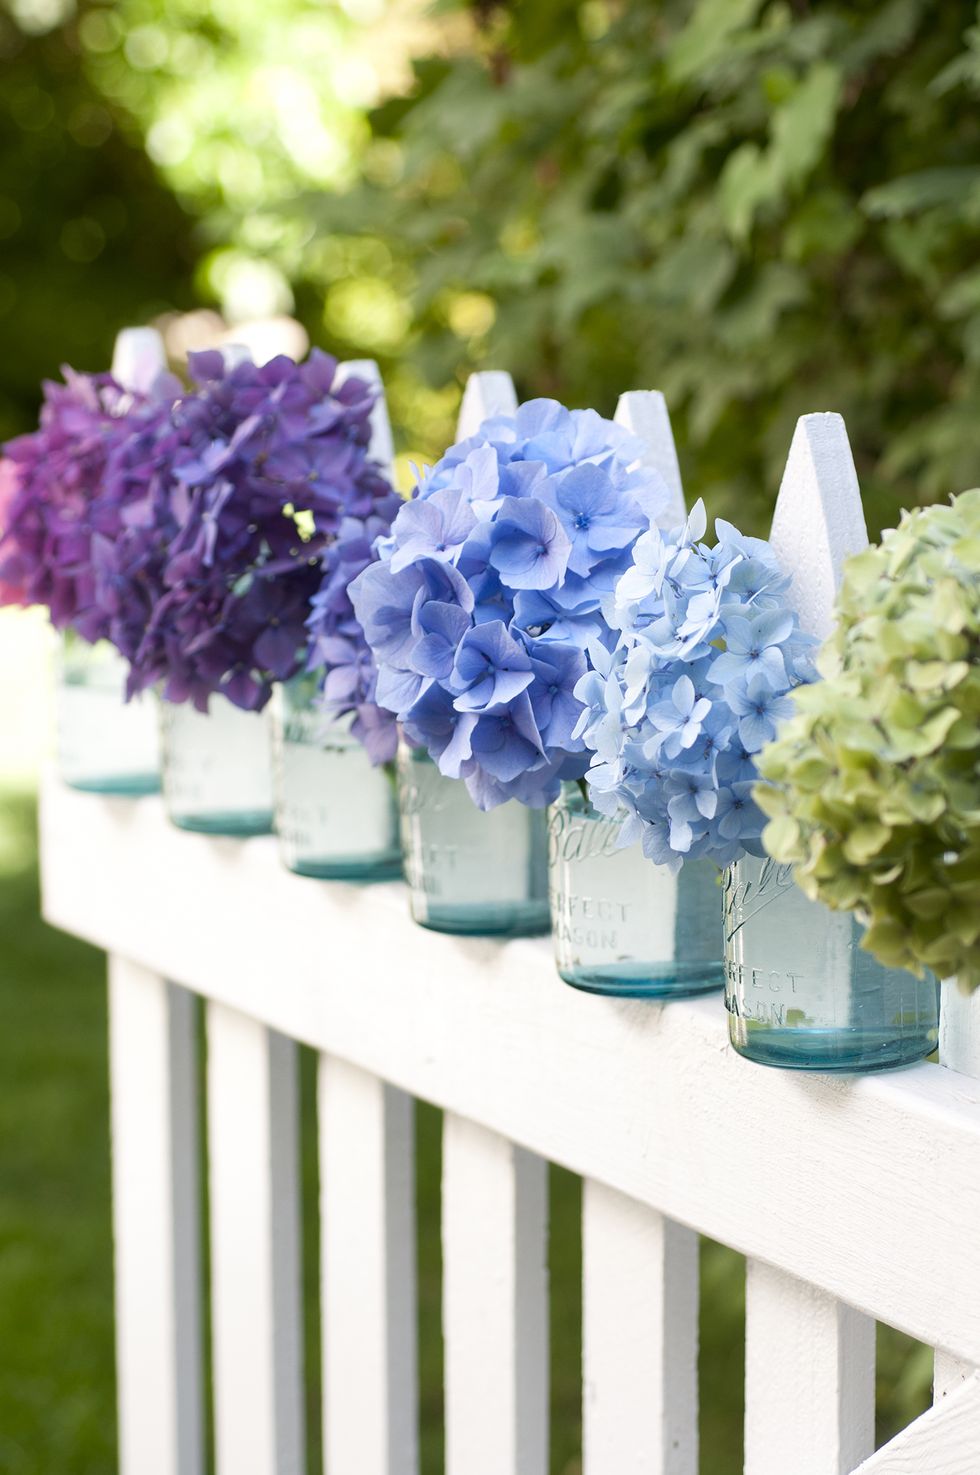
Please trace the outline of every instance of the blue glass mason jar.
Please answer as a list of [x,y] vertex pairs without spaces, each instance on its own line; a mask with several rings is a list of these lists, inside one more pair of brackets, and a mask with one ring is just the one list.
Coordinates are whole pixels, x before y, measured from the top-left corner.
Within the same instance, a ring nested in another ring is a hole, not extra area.
[[320,677],[314,672],[277,686],[272,705],[275,821],[283,863],[293,872],[311,877],[368,881],[396,878],[401,872],[394,764],[373,767],[362,744],[350,733],[351,718],[332,719],[319,708]]
[[155,697],[151,692],[125,702],[127,662],[107,640],[90,644],[72,632],[65,632],[60,641],[57,668],[56,716],[58,768],[63,781],[71,787],[88,792],[133,797],[158,792],[160,785],[159,721]]
[[271,832],[273,815],[270,738],[267,712],[245,712],[217,694],[211,696],[208,713],[199,712],[189,703],[176,704],[161,700],[163,765],[162,770],[164,803],[170,820],[181,829],[209,834],[241,837]]
[[564,981],[585,991],[612,996],[666,998],[697,994],[720,988],[724,980],[720,874],[713,862],[699,859],[684,865],[677,875],[645,858],[640,846],[619,847],[620,821],[600,815],[577,782],[568,782],[549,812],[549,872],[551,918],[557,970]]
[[444,777],[426,752],[401,742],[398,754],[398,791],[404,868],[414,921],[432,930],[473,935],[516,936],[546,933],[549,926],[546,812],[528,808],[513,799],[486,813],[476,808],[462,781]]
[[904,1065],[922,1059],[936,1048],[938,1033],[938,983],[930,974],[920,979],[903,970],[884,967],[860,945],[863,929],[851,913],[837,912],[807,898],[794,882],[791,867],[767,858],[745,856],[725,871],[726,1000],[732,1044],[740,1054],[758,1063],[791,1069],[840,1072],[865,1072]]

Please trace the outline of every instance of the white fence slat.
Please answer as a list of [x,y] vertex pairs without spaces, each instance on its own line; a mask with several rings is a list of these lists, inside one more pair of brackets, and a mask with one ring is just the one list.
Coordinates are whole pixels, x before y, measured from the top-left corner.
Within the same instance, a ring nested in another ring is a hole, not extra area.
[[391,476],[394,458],[394,443],[381,374],[377,363],[370,359],[344,361],[338,365],[336,380],[338,386],[349,378],[356,377],[370,384],[377,392],[370,416],[371,435],[368,453],[382,468],[386,475]]
[[583,1475],[698,1475],[698,1236],[649,1208],[589,1178],[583,1185]]
[[921,1416],[858,1467],[853,1475],[976,1475],[980,1467],[980,1377],[974,1376]]
[[548,1463],[548,1413],[547,1164],[540,1158],[465,1119],[447,1113],[444,1120],[442,1199],[443,1285],[443,1328],[445,1345],[446,1475],[546,1475]]
[[875,1322],[815,1288],[761,1262],[750,1260],[747,1267],[746,1325],[745,1475],[847,1475],[874,1449],[875,1371]]
[[824,413],[801,416],[797,424],[776,503],[770,537],[779,565],[792,579],[788,598],[797,611],[803,631],[824,639],[833,627],[833,607],[846,558],[866,547],[868,539],[860,492],[844,421],[839,414]]
[[117,334],[114,344],[111,372],[119,385],[126,389],[143,393],[148,392],[159,375],[167,366],[166,353],[162,337],[156,329],[146,326],[124,328]]
[[[971,995],[962,994],[953,979],[943,982],[941,996],[939,1054],[942,1065],[978,1082],[973,1098],[980,1101],[980,989]],[[973,1365],[939,1350],[934,1361],[934,1396],[938,1401],[975,1373]]]
[[[550,939],[491,940],[435,934],[411,923],[403,887],[324,885],[283,871],[274,837],[220,842],[169,826],[159,800],[103,802],[49,780],[41,793],[44,916],[52,923],[263,1021],[271,1028],[343,1059],[587,1177],[598,1179],[748,1256],[763,1259],[924,1342],[980,1364],[980,1240],[962,1227],[980,1220],[980,1090],[969,1078],[929,1063],[853,1079],[749,1068],[727,1045],[726,1017],[717,997],[674,1001],[669,1008],[595,999],[557,983]],[[729,1127],[733,1120],[765,1123],[765,1149],[744,1152],[733,1177]],[[332,975],[351,986],[324,987],[322,954],[307,943],[310,936],[330,937]],[[274,916],[275,927],[242,926],[242,916]]]
[[120,956],[109,956],[109,1003],[114,1254],[120,1475],[201,1475],[203,1460],[200,1241],[196,1070],[193,996]]
[[642,463],[660,472],[671,494],[670,507],[660,519],[661,526],[669,529],[684,523],[686,511],[677,453],[665,398],[660,391],[628,391],[620,396],[614,416],[615,421],[644,441],[647,449]]
[[304,1460],[297,1082],[296,1044],[237,1011],[213,1003],[208,1006],[208,1120],[212,1274],[213,1365],[217,1475],[302,1475]]
[[484,371],[470,375],[466,384],[457,423],[457,439],[465,439],[475,434],[486,419],[497,415],[514,415],[518,406],[517,397],[511,377],[508,373],[500,371]]
[[319,1125],[321,1193],[322,1296],[325,1466],[327,1475],[418,1475],[418,1408],[413,1101],[408,1095],[347,1063],[322,1054],[319,1066]]

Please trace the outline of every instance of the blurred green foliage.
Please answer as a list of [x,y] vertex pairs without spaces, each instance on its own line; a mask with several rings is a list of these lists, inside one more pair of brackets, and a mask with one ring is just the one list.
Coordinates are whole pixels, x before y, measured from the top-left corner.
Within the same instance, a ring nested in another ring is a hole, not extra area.
[[[481,0],[470,45],[417,63],[415,91],[376,110],[359,186],[343,195],[308,196],[298,208],[320,228],[305,269],[327,292],[327,326],[344,343],[369,322],[370,295],[387,285],[410,305],[390,347],[377,332],[372,350],[391,361],[392,398],[402,423],[412,419],[414,379],[439,388],[482,364],[510,368],[524,394],[548,394],[610,412],[622,388],[660,386],[671,407],[689,491],[753,531],[765,530],[796,416],[833,408],[846,416],[873,530],[895,522],[900,506],[934,500],[978,481],[980,451],[973,424],[980,392],[980,274],[976,253],[980,208],[980,32],[976,4],[961,0],[539,0],[530,6]],[[422,426],[436,452],[450,433],[449,406]]]
[[[980,26],[971,0],[536,0],[534,5],[444,0],[422,31],[404,27],[421,2],[220,0],[85,0],[74,18],[37,38],[0,20],[2,192],[0,196],[0,325],[18,348],[0,374],[0,416],[8,429],[52,355],[96,363],[119,323],[189,299],[189,285],[235,311],[293,307],[317,342],[383,362],[401,444],[418,456],[435,457],[451,437],[461,382],[473,367],[510,367],[522,391],[611,410],[622,387],[659,385],[668,396],[690,491],[757,532],[764,528],[797,414],[838,408],[849,426],[873,531],[896,522],[900,506],[932,501],[979,479],[972,407],[980,391],[980,273],[974,253],[980,214]],[[46,11],[40,0],[4,0],[18,16]],[[420,47],[410,88],[401,79],[408,49]]]
[[12,1475],[111,1475],[115,1453],[107,1052],[104,960],[96,950],[45,927],[38,916],[34,805],[25,797],[0,790],[0,1269],[0,1472]]
[[107,367],[116,330],[128,323],[143,321],[166,308],[191,305],[195,246],[193,221],[161,181],[137,139],[125,135],[111,106],[85,73],[76,22],[34,35],[28,27],[37,10],[24,2],[12,12],[0,3],[0,339],[0,440],[29,426],[36,416],[40,380],[66,361],[86,369]]

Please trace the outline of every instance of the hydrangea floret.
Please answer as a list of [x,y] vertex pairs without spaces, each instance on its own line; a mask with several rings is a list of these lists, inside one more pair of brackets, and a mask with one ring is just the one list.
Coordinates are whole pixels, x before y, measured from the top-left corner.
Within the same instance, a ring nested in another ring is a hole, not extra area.
[[592,411],[570,411],[553,400],[536,400],[484,423],[477,434],[458,443],[422,478],[414,497],[399,510],[389,537],[379,545],[380,559],[356,579],[349,592],[378,666],[377,702],[397,716],[409,741],[427,750],[445,776],[463,779],[477,805],[486,810],[512,797],[538,808],[557,798],[561,780],[583,775],[589,757],[576,730],[581,708],[574,689],[589,665],[589,648],[602,649],[616,638],[605,622],[601,606],[630,562],[632,544],[669,505],[669,492],[659,473],[641,464],[643,444],[629,432]]
[[756,795],[771,820],[764,833],[765,845],[778,860],[794,865],[796,879],[807,894],[835,908],[853,911],[869,926],[862,943],[884,964],[956,977],[969,990],[980,983],[980,492],[972,489],[945,504],[904,514],[898,528],[848,563],[838,602],[838,625],[817,659],[823,680],[799,697],[795,716],[760,756],[759,769],[768,782]]
[[[368,454],[373,389],[355,376],[339,382],[336,360],[316,350],[301,365],[282,355],[259,367],[248,360],[229,364],[218,351],[191,355],[189,368],[194,388],[121,446],[106,465],[107,490],[125,506],[125,534],[100,548],[99,596],[109,614],[110,636],[130,662],[130,693],[161,683],[166,699],[206,709],[211,695],[219,692],[244,710],[263,708],[276,680],[287,680],[303,668],[311,641],[305,624],[324,575],[320,560],[328,547],[345,536],[346,519],[360,519],[373,530],[372,517],[393,511],[391,486]],[[321,659],[328,663],[331,652],[321,646]]]
[[613,651],[592,650],[593,670],[579,681],[575,694],[586,707],[576,729],[590,750],[592,761],[587,777],[590,796],[599,812],[624,818],[621,844],[640,840],[647,858],[676,872],[686,859],[709,858],[724,867],[744,852],[760,854],[764,818],[753,798],[757,754],[792,710],[795,688],[813,679],[812,639],[803,633],[784,596],[788,585],[767,542],[744,536],[719,518],[714,547],[702,542],[707,522],[702,502],[697,502],[684,525],[666,533],[654,528],[637,540],[631,566],[619,580],[607,608],[608,620],[621,631]]
[[388,534],[402,500],[393,492],[387,497],[379,497],[367,517],[345,516],[336,537],[321,553],[321,580],[306,622],[309,641],[306,670],[322,674],[321,706],[330,719],[351,718],[351,732],[361,742],[373,764],[391,763],[397,750],[397,726],[394,714],[378,704],[376,694],[378,674],[375,661],[350,599],[349,586],[359,574],[377,560],[376,543]]
[[125,522],[120,501],[106,488],[105,469],[112,454],[132,432],[134,423],[168,405],[180,386],[167,375],[160,376],[149,395],[129,393],[108,374],[86,374],[63,368],[64,383],[45,382],[38,429],[6,443],[0,469],[0,604],[46,605],[56,628],[72,628],[90,642],[108,635],[109,616],[98,596],[97,568],[101,546],[121,535]]

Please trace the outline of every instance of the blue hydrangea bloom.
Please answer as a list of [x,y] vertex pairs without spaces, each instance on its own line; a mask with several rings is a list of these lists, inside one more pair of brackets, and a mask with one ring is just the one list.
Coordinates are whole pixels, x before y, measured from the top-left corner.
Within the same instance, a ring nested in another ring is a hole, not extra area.
[[605,618],[621,632],[614,650],[591,648],[593,670],[580,679],[574,691],[586,708],[575,729],[593,755],[587,778],[594,804],[604,814],[625,816],[622,843],[641,840],[647,857],[676,871],[686,858],[709,857],[723,867],[744,851],[761,855],[760,835],[765,821],[751,794],[756,775],[754,755],[775,735],[776,725],[792,711],[792,688],[814,679],[813,640],[801,632],[784,596],[788,585],[767,542],[744,537],[721,519],[716,524],[717,543],[712,548],[701,541],[707,521],[700,501],[684,526],[665,534],[654,527],[636,541],[631,563],[604,604]]
[[659,473],[641,464],[643,446],[630,432],[590,411],[570,411],[552,400],[527,402],[512,416],[492,417],[473,436],[458,443],[422,478],[414,498],[398,512],[390,537],[377,541],[378,559],[351,584],[350,597],[378,667],[376,701],[396,715],[410,741],[427,749],[445,775],[464,779],[475,802],[486,810],[511,797],[538,808],[556,799],[561,779],[582,777],[591,758],[578,727],[583,706],[575,688],[593,667],[592,651],[607,652],[618,639],[602,612],[631,563],[633,544],[665,515],[671,498]]

